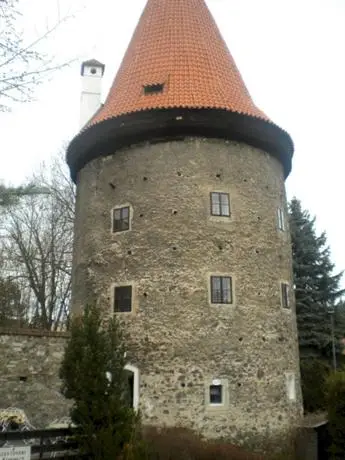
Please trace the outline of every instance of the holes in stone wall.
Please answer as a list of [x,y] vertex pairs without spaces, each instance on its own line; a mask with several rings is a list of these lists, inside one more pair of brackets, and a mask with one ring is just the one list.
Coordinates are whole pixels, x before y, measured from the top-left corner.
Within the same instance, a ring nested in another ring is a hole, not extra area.
[[238,339],[241,343],[243,341],[243,337],[241,337]]
[[260,368],[257,372],[257,377],[258,379],[262,379],[264,376],[264,371],[261,369]]
[[147,181],[148,179],[145,175],[143,178],[143,181]]
[[173,215],[177,215],[177,210],[173,210],[172,213]]
[[19,381],[22,382],[26,382],[27,380],[27,376],[19,376]]
[[116,187],[116,185],[115,185],[111,182],[109,182],[109,186],[113,189],[117,188]]
[[237,385],[239,387],[243,386],[242,385],[242,383],[238,382]]
[[220,179],[221,178],[221,174],[219,173],[215,175],[217,176],[216,177]]
[[181,384],[182,389],[183,388],[187,385],[183,382]]
[[260,253],[259,249],[257,249],[255,250],[256,254],[259,254]]
[[144,215],[145,214],[139,214],[139,216],[141,219]]
[[177,174],[179,177],[183,175],[182,174],[179,170],[177,173]]
[[262,341],[265,342],[266,340],[266,338],[264,337],[262,337]]
[[130,250],[128,250],[127,253],[128,255],[132,255],[132,251]]
[[147,296],[147,293],[145,292],[144,291],[143,295],[146,299]]
[[221,245],[219,245],[218,248],[221,252],[223,250],[223,246]]

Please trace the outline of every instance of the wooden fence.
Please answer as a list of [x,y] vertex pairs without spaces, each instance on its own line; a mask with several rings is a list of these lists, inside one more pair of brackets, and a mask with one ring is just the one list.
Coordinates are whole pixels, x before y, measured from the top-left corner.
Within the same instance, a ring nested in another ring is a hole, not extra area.
[[31,446],[31,459],[45,459],[50,458],[74,460],[85,458],[78,454],[76,442],[73,439],[74,430],[70,428],[56,428],[52,429],[38,430],[0,432],[0,447],[25,446]]

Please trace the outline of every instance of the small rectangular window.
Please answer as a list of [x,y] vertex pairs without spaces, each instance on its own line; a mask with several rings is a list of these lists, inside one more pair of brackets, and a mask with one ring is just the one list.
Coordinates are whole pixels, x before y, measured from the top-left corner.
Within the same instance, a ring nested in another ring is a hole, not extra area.
[[159,93],[162,93],[164,88],[164,83],[155,84],[145,85],[144,86],[144,94],[147,95]]
[[296,399],[296,393],[295,374],[293,373],[287,373],[285,374],[286,382],[286,388],[287,392],[288,400],[293,401],[297,400]]
[[119,232],[127,230],[129,230],[130,220],[130,208],[128,207],[124,207],[122,208],[118,208],[113,210],[113,232]]
[[285,216],[284,212],[282,208],[278,208],[277,213],[278,222],[278,226],[279,230],[284,231],[285,231]]
[[283,308],[288,308],[290,307],[289,300],[289,285],[285,283],[281,283],[281,290],[282,304]]
[[230,215],[230,204],[229,195],[228,193],[212,192],[211,193],[211,215],[218,216],[222,216],[229,217]]
[[225,276],[211,276],[211,302],[215,304],[232,304],[232,278]]
[[120,287],[115,287],[114,294],[114,312],[131,312],[132,308],[132,286],[122,286]]
[[210,385],[209,390],[209,396],[210,404],[223,404],[223,392],[222,385]]

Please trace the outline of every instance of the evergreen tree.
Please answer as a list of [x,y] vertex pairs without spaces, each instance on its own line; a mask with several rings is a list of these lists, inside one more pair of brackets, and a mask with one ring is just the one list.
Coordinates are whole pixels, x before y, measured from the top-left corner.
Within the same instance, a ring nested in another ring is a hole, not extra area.
[[345,291],[339,289],[342,273],[333,275],[334,265],[331,261],[329,249],[325,232],[318,237],[315,230],[315,221],[306,210],[303,210],[300,201],[295,198],[290,202],[289,208],[290,226],[292,242],[293,266],[296,301],[296,308],[300,350],[301,357],[311,355],[317,357],[324,357],[330,354],[332,339],[330,325],[330,311],[334,310],[335,304]]
[[326,395],[328,418],[329,423],[328,430],[331,439],[330,452],[330,459],[335,460],[343,460],[345,457],[345,371],[341,372],[337,372],[330,375],[327,380],[326,389]]
[[102,324],[100,312],[96,307],[86,307],[82,316],[73,320],[71,327],[71,337],[66,349],[60,371],[60,377],[63,383],[62,392],[66,398],[72,399],[71,419],[77,428],[77,438],[81,452],[95,460],[117,459],[122,452],[125,445],[131,443],[137,420],[133,409],[129,407],[129,399],[127,395],[128,381],[126,380],[124,339],[117,320],[115,317],[106,324]]

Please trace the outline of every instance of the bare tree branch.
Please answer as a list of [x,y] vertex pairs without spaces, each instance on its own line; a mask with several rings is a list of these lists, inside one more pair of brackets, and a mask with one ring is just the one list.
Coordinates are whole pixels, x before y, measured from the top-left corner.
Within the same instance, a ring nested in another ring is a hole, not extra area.
[[32,40],[26,43],[23,31],[20,30],[19,21],[21,16],[19,0],[0,0],[0,111],[6,111],[11,109],[11,102],[25,102],[31,100],[35,87],[41,83],[44,79],[48,78],[57,70],[69,65],[75,59],[68,59],[62,62],[58,60],[55,56],[48,56],[42,49],[41,45],[46,42],[53,39],[59,28],[73,18],[74,14],[67,14],[61,18],[59,1],[57,4],[57,18],[50,26],[47,22],[45,31],[39,34]]
[[68,322],[71,281],[72,249],[75,193],[73,185],[64,169],[64,161],[61,155],[54,162],[50,171],[44,168],[32,179],[39,189],[49,190],[49,193],[24,196],[21,200],[4,207],[4,225],[2,243],[3,268],[0,273],[0,280],[5,279],[18,284],[22,297],[25,302],[28,322],[36,327],[40,327],[51,330],[58,330],[66,326]]

